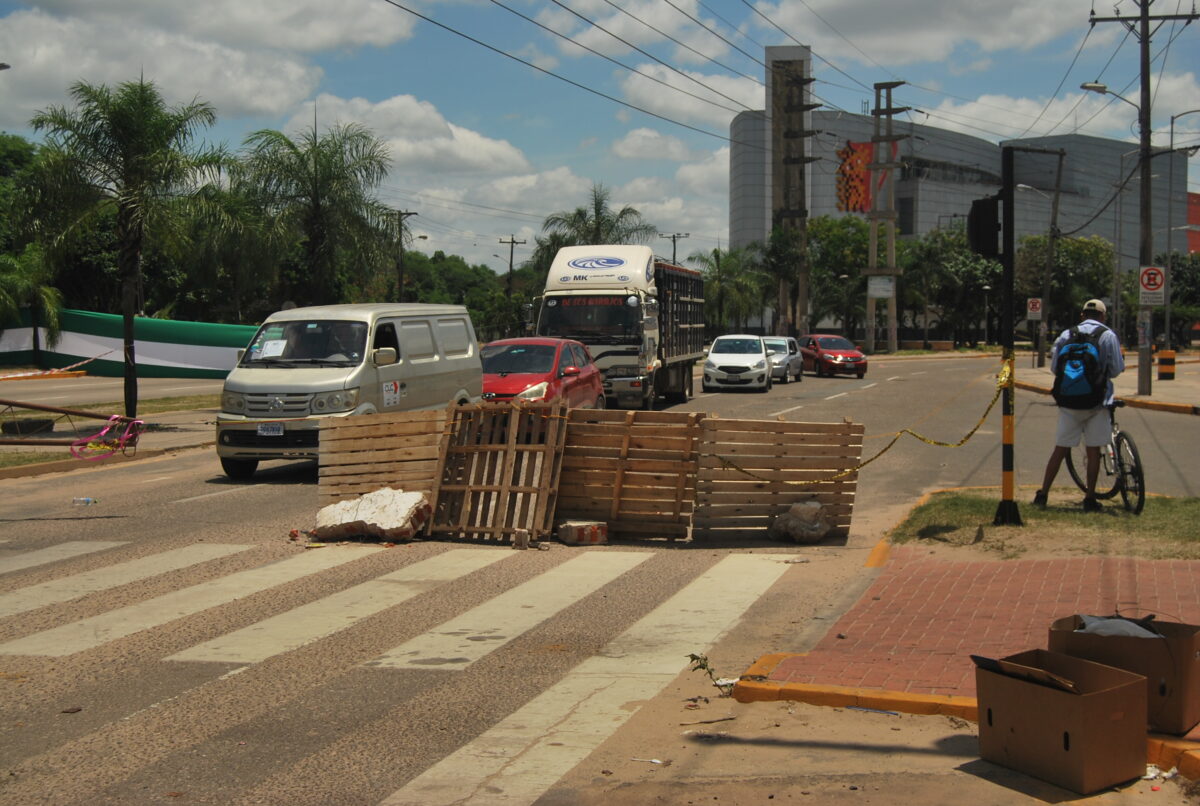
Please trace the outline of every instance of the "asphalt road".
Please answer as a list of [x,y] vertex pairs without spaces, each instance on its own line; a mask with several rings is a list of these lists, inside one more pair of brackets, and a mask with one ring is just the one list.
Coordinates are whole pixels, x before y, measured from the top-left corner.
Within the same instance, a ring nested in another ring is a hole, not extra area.
[[[0,397],[8,400],[67,408],[77,407],[82,404],[123,402],[124,396],[123,379],[92,376],[76,377],[57,379],[8,380],[0,384]],[[155,398],[221,394],[223,380],[198,379],[143,378],[139,380],[139,400]]]
[[[705,654],[716,674],[735,676],[766,651],[804,651],[870,581],[863,559],[885,531],[926,489],[999,484],[999,406],[970,442],[958,449],[936,448],[906,437],[862,472],[850,540],[813,548],[752,541],[729,546],[672,545],[656,541],[543,551],[444,542],[302,548],[287,532],[312,527],[318,507],[312,463],[267,463],[250,484],[225,480],[211,447],[96,469],[0,482],[0,804],[284,803],[288,804],[583,803],[596,782],[652,783],[656,759],[688,766],[692,781],[721,778],[723,802],[765,802],[762,780],[790,793],[787,761],[756,783],[755,753],[707,754],[704,736],[680,726],[729,716],[779,730],[786,715],[721,699],[703,673],[688,671],[688,654]],[[995,389],[993,360],[878,361],[865,379],[809,377],[769,392],[704,394],[682,407],[732,417],[861,421],[867,426],[867,458],[905,426],[943,441],[957,441],[980,419]],[[828,794],[873,791],[886,797],[899,775],[912,785],[911,802],[1024,802],[1021,793],[970,767],[974,752],[969,726],[907,722],[864,757],[866,733],[823,745],[803,737],[837,716],[826,709],[787,723],[812,765],[790,783]],[[1143,447],[1150,490],[1193,496],[1200,456],[1172,456],[1169,447],[1186,417],[1126,409],[1121,418]],[[1027,485],[1040,478],[1055,411],[1036,395],[1017,393],[1018,479]],[[656,795],[656,802],[698,802],[712,797],[702,783],[679,796]],[[75,495],[99,499],[93,506],[72,506]]]

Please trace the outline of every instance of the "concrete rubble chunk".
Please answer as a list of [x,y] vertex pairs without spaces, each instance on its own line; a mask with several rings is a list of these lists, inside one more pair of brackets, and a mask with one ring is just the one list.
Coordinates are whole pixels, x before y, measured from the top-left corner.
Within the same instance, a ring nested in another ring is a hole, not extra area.
[[431,509],[426,494],[419,492],[409,492],[388,488],[382,488],[356,498],[337,502],[322,508],[317,515],[317,524],[312,536],[318,540],[331,540],[355,537],[368,537],[391,541],[410,540],[421,531],[431,515]]
[[826,536],[832,527],[829,515],[824,505],[816,500],[809,500],[792,505],[789,510],[779,515],[769,528],[769,534],[773,539],[788,540],[800,544],[815,544]]

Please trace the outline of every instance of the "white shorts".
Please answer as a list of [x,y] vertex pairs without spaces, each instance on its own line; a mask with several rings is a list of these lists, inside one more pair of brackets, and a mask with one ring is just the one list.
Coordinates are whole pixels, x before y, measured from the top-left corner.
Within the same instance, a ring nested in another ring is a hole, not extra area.
[[1112,435],[1110,418],[1107,409],[1102,407],[1093,409],[1070,409],[1060,407],[1055,444],[1061,447],[1076,447],[1083,436],[1085,446],[1098,447],[1109,442]]

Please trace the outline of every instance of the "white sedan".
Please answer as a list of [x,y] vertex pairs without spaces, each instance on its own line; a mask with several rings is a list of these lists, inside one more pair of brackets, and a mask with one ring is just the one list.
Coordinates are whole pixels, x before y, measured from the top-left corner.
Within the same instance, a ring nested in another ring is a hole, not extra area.
[[712,343],[704,366],[702,388],[706,392],[724,388],[754,388],[762,392],[768,392],[772,385],[772,375],[767,345],[760,336],[746,334],[720,336]]

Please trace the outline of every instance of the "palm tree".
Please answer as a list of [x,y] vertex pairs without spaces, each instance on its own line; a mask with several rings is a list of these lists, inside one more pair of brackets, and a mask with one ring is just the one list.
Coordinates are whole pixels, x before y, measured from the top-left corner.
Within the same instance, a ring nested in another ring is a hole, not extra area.
[[563,211],[549,215],[543,223],[543,231],[552,236],[558,236],[562,239],[559,245],[585,245],[647,243],[657,232],[657,228],[644,220],[636,209],[627,205],[616,212],[610,207],[610,191],[598,182],[592,185],[589,204],[570,211]]
[[364,267],[388,258],[388,244],[393,244],[390,258],[394,260],[395,228],[389,221],[394,215],[372,195],[372,191],[386,177],[389,157],[386,145],[363,126],[356,124],[337,125],[320,135],[315,126],[293,139],[275,130],[259,130],[246,139],[247,152],[241,166],[249,184],[261,189],[263,206],[274,223],[275,232],[280,238],[300,240],[302,254],[291,292],[302,304],[339,302],[344,279],[340,266],[349,264]]
[[20,309],[27,307],[30,309],[32,329],[32,346],[35,366],[41,366],[39,328],[45,326],[49,345],[56,343],[61,332],[60,315],[62,298],[60,292],[53,286],[51,273],[38,248],[30,244],[19,256],[0,254],[0,325],[20,322]]
[[115,211],[122,293],[125,415],[136,417],[138,388],[134,344],[134,319],[140,286],[143,245],[150,234],[172,229],[179,216],[178,198],[193,191],[203,175],[216,173],[225,161],[220,150],[199,150],[193,144],[199,130],[214,123],[217,115],[209,104],[195,100],[179,107],[168,107],[154,84],[143,79],[122,83],[115,89],[80,81],[70,88],[77,108],[52,107],[36,114],[30,121],[35,130],[48,132],[38,165],[40,199],[49,207],[68,213],[56,238],[110,208]]
[[718,248],[708,252],[694,252],[687,260],[704,274],[706,319],[716,329],[715,336],[727,331],[726,320],[731,321],[734,329],[746,329],[749,318],[761,310],[771,279],[763,272],[753,249],[722,250]]

